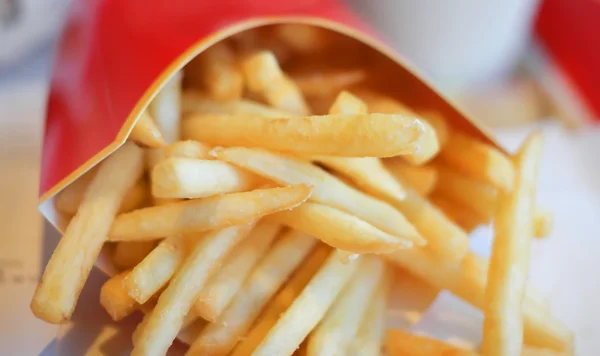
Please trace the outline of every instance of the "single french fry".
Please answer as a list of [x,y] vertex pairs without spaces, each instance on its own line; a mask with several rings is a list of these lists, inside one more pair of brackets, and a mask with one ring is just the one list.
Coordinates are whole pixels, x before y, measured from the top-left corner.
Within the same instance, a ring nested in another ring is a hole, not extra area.
[[316,237],[328,245],[341,249],[349,253],[385,253],[393,251],[399,248],[407,248],[412,247],[412,242],[400,239],[394,236],[389,235],[355,216],[333,207],[317,203],[307,202],[291,211],[284,211],[274,214],[268,218]]
[[228,193],[247,191],[258,185],[260,179],[252,173],[225,162],[214,160],[204,160],[191,158],[171,157],[165,159],[155,166],[151,176],[153,196],[160,198],[203,198]]
[[513,186],[515,177],[515,169],[513,164],[507,156],[491,145],[482,142],[461,133],[454,132],[450,137],[448,143],[441,152],[440,156],[445,163],[464,174],[482,182],[490,184],[502,190],[511,190]]
[[429,195],[434,189],[438,181],[438,173],[435,167],[428,165],[415,166],[408,163],[403,160],[397,158],[393,158],[384,161],[385,168],[398,180],[413,188],[417,193],[424,197]]
[[450,134],[450,129],[447,122],[441,114],[435,111],[429,110],[419,111],[419,115],[425,119],[435,130],[436,134],[440,147],[444,147],[448,141]]
[[307,73],[301,73],[291,76],[293,80],[300,89],[303,94],[308,97],[336,95],[341,91],[366,79],[367,75],[366,71],[362,69],[347,69],[345,70],[312,71]]
[[182,133],[184,138],[198,140],[214,146],[239,146],[259,148],[305,156],[383,157],[414,153],[427,143],[428,138],[423,136],[425,130],[423,122],[415,118],[398,115],[376,114],[336,115],[271,118],[255,115],[210,115],[194,115],[182,122]]
[[282,188],[258,189],[253,191],[178,202],[170,204],[146,208],[120,215],[115,220],[109,234],[111,241],[151,240],[169,236],[207,231],[245,223],[275,212],[296,207],[307,199],[311,193],[311,188],[302,184]]
[[310,200],[334,207],[356,216],[383,231],[398,238],[400,245],[403,239],[418,244],[424,244],[423,240],[415,229],[402,214],[388,204],[367,195],[347,185],[327,172],[312,164],[259,149],[233,148],[229,148],[211,151],[220,159],[232,163],[281,184],[293,184],[302,183],[311,185],[314,189]]
[[185,81],[193,85],[199,85],[205,88],[207,95],[216,100],[235,100],[242,96],[244,85],[243,77],[237,62],[235,54],[230,46],[224,42],[220,42],[213,45],[201,54],[188,65],[185,70]]
[[113,262],[117,268],[124,269],[132,268],[139,264],[156,246],[155,241],[123,241],[116,243],[112,258]]
[[438,208],[450,219],[463,229],[464,231],[468,233],[474,230],[475,228],[489,220],[472,211],[472,210],[461,205],[444,197],[435,194],[429,197],[429,200]]
[[253,271],[236,297],[214,324],[208,325],[190,347],[186,355],[227,355],[233,348],[240,337],[244,336],[265,305],[283,284],[314,247],[317,241],[310,236],[293,230],[284,234],[275,244]]
[[276,36],[295,51],[303,54],[315,52],[324,48],[329,42],[329,38],[324,30],[311,25],[301,24],[281,24],[275,28]]
[[212,277],[208,284],[200,293],[194,305],[194,309],[197,314],[204,319],[214,323],[233,299],[241,288],[246,279],[252,271],[254,267],[267,252],[273,241],[281,229],[280,225],[265,221],[261,221],[257,226],[243,242],[233,251],[219,271]]
[[200,115],[212,114],[217,115],[253,115],[270,118],[281,118],[298,116],[297,114],[267,106],[251,100],[246,99],[242,99],[230,101],[218,101],[206,97],[196,92],[188,91],[183,94],[183,100],[182,105],[184,114],[189,115],[195,114]]
[[551,233],[553,228],[554,218],[552,212],[544,208],[536,207],[533,224],[534,224],[534,237],[541,238],[549,236]]
[[158,127],[152,118],[147,111],[143,111],[140,117],[137,122],[134,126],[130,134],[129,138],[144,147],[157,148],[161,147],[165,145],[165,141],[160,132]]
[[206,284],[211,276],[227,255],[248,233],[253,224],[247,224],[228,228],[211,232],[197,242],[172,280],[159,298],[156,306],[142,331],[132,352],[132,356],[143,355],[164,355],[180,330],[185,317],[191,309],[193,303],[200,291]]
[[139,304],[132,298],[128,294],[123,282],[127,275],[129,274],[130,270],[126,270],[108,279],[102,286],[100,292],[100,303],[108,313],[114,321],[118,321],[129,315],[139,307]]
[[494,218],[495,236],[489,265],[484,304],[484,323],[482,349],[484,355],[518,355],[522,352],[523,336],[523,323],[522,308],[528,273],[530,244],[533,234],[533,219],[535,191],[542,146],[541,134],[537,131],[526,140],[514,159],[516,171],[514,187],[511,192],[500,192],[497,213]]
[[63,323],[70,319],[81,290],[100,251],[108,233],[111,224],[126,193],[140,177],[143,171],[143,151],[133,143],[128,142],[101,163],[97,173],[88,187],[77,212],[67,227],[65,232],[48,263],[31,302],[31,309],[37,317],[51,323]]
[[346,264],[341,263],[339,254],[333,251],[321,268],[287,310],[281,316],[277,322],[253,352],[253,356],[291,355],[294,351],[321,320],[334,302],[336,298],[358,268],[361,257]]
[[315,356],[321,355],[325,356],[338,354],[343,355],[347,353],[347,349],[358,331],[362,319],[365,314],[370,301],[374,295],[384,273],[385,263],[377,256],[364,256],[361,260],[357,271],[346,285],[317,327],[312,331],[308,341],[308,355]]
[[368,108],[366,104],[361,100],[357,97],[350,93],[346,91],[341,91],[337,96],[335,100],[329,109],[329,114],[334,115],[341,115],[368,114]]
[[[210,147],[200,142],[191,140],[186,140],[184,141],[178,141],[169,145],[164,148],[164,158],[175,157],[181,157],[201,159],[212,159],[208,153],[210,151]],[[152,166],[155,167],[156,163]]]
[[164,84],[164,86],[152,101],[148,109],[151,116],[155,121],[166,143],[171,143],[180,139],[179,129],[181,116],[181,110],[180,106],[181,96],[181,88],[182,74],[178,72]]
[[268,51],[260,51],[246,58],[242,62],[241,67],[249,90],[264,97],[267,102],[275,108],[288,111],[302,115],[308,115],[309,109],[300,90],[294,82],[282,71],[274,54]]
[[387,320],[387,308],[392,279],[391,272],[387,266],[385,271],[375,293],[369,302],[367,310],[360,322],[360,327],[355,338],[351,343],[347,351],[347,355],[351,356],[376,355],[380,354],[385,336],[385,331]]
[[411,356],[434,355],[463,356],[478,356],[477,352],[470,350],[463,349],[445,342],[424,336],[409,333],[405,331],[397,329],[388,329],[386,337],[386,348],[388,356]]
[[294,301],[304,288],[318,271],[331,253],[331,249],[326,245],[322,244],[317,246],[310,256],[306,258],[282,289],[278,293],[267,305],[260,315],[257,321],[253,324],[252,328],[244,338],[240,340],[231,354],[233,356],[239,356],[250,355],[277,321],[280,316]]

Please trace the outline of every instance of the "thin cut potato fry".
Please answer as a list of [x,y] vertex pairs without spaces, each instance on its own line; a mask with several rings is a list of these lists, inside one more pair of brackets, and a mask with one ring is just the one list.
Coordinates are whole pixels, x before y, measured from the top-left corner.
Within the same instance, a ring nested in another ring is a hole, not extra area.
[[165,145],[165,141],[160,132],[158,127],[152,118],[147,112],[148,111],[143,111],[140,117],[137,122],[134,126],[130,134],[129,139],[130,139],[144,147],[157,148],[161,147]]
[[[201,159],[212,159],[208,153],[210,151],[210,147],[200,142],[191,140],[186,140],[184,141],[178,141],[169,145],[164,148],[164,154],[165,158],[172,157],[181,157]],[[154,163],[153,167],[157,165]]]
[[127,269],[135,267],[139,263],[155,248],[156,244],[154,241],[122,241],[116,243],[112,259],[116,267],[122,269]]
[[284,110],[276,109],[248,99],[242,99],[230,101],[217,101],[206,97],[198,93],[192,91],[183,93],[183,100],[182,105],[184,114],[189,115],[193,114],[202,115],[210,114],[221,115],[253,115],[271,118],[293,117],[298,115]]
[[214,146],[239,146],[264,149],[305,156],[382,157],[411,154],[428,144],[428,138],[423,136],[425,132],[424,124],[419,119],[398,115],[377,114],[331,115],[275,118],[267,118],[256,115],[210,115],[194,115],[182,122],[182,133],[184,138],[198,140]]
[[139,306],[139,305],[134,299],[129,296],[123,283],[130,270],[126,270],[112,277],[103,284],[100,291],[100,303],[108,313],[114,321],[118,321],[134,312]]
[[65,232],[48,263],[31,302],[31,308],[36,317],[51,323],[63,323],[69,320],[73,312],[78,298],[84,284],[108,234],[111,224],[126,193],[142,175],[143,169],[143,151],[133,143],[127,141],[123,146],[101,163],[97,173],[88,187],[77,212],[67,227]]
[[278,293],[266,306],[246,336],[240,340],[231,354],[233,356],[239,356],[250,355],[256,347],[267,334],[283,312],[290,306],[326,260],[331,251],[327,245],[321,244],[314,249],[310,256],[306,258],[282,289]]
[[211,151],[220,159],[232,163],[281,184],[295,184],[302,183],[311,185],[313,189],[311,200],[343,210],[371,224],[382,231],[399,238],[421,245],[424,241],[415,229],[402,214],[388,204],[365,194],[347,185],[335,177],[311,163],[298,160],[262,150],[241,148],[228,148]]
[[234,298],[242,286],[247,277],[252,271],[254,267],[267,252],[273,241],[281,229],[280,225],[265,221],[261,221],[257,226],[250,234],[232,253],[227,259],[219,271],[213,276],[208,284],[200,293],[194,305],[194,309],[198,315],[204,319],[214,323],[229,304]]
[[367,75],[366,71],[362,69],[348,69],[344,70],[332,70],[303,73],[296,74],[291,76],[293,80],[300,89],[303,94],[308,97],[321,96],[336,95],[341,91],[366,79]]
[[308,202],[290,211],[284,211],[274,214],[268,218],[318,238],[328,245],[344,250],[350,253],[385,253],[393,251],[399,248],[408,248],[412,246],[412,242],[399,239],[395,236],[391,236],[353,215],[329,206],[317,203]]
[[351,356],[374,355],[379,355],[381,350],[384,339],[387,320],[387,309],[389,296],[392,280],[392,275],[389,267],[385,266],[386,270],[373,296],[370,301],[366,312],[360,322],[360,327],[355,338],[351,343],[347,351],[347,355]]
[[398,180],[413,188],[419,195],[426,197],[434,190],[438,181],[438,173],[436,168],[430,165],[422,165],[418,166],[412,165],[400,159],[394,158],[383,161],[388,171]]
[[361,320],[365,314],[370,301],[374,295],[384,274],[385,264],[379,257],[371,256],[364,256],[359,263],[358,271],[353,275],[324,317],[318,325],[312,332],[308,340],[308,354],[314,356],[345,355],[350,344],[357,335]]
[[163,87],[152,101],[148,109],[151,116],[156,122],[164,139],[167,144],[174,142],[180,139],[179,126],[180,126],[181,112],[180,104],[181,98],[181,89],[182,75],[179,71],[165,83]]
[[311,53],[323,49],[329,42],[328,34],[323,30],[317,27],[305,24],[281,24],[275,28],[276,36],[295,51],[302,53]]
[[309,109],[300,90],[297,86],[281,69],[274,54],[268,51],[260,51],[244,59],[241,65],[248,89],[252,92],[260,94],[272,106],[278,109],[289,111],[296,114],[305,115],[309,114]]
[[440,154],[443,161],[460,172],[473,178],[492,185],[502,190],[511,190],[513,186],[515,177],[515,169],[513,164],[510,159],[496,148],[464,134],[455,132],[450,137],[448,142]]
[[472,231],[477,227],[488,220],[485,218],[465,207],[444,197],[437,195],[433,195],[428,199],[445,214],[449,218],[459,226],[466,232],[468,233]]
[[536,207],[533,224],[534,224],[534,237],[541,238],[546,237],[550,235],[552,231],[554,219],[552,212],[544,208]]
[[295,350],[322,319],[346,284],[357,270],[360,264],[360,257],[346,264],[342,263],[337,252],[332,252],[325,263],[294,301],[290,307],[283,313],[277,322],[253,352],[253,356],[291,355]]
[[435,339],[424,336],[409,333],[405,331],[397,329],[388,329],[386,339],[386,348],[388,356],[412,356],[435,355],[462,356],[478,356],[477,352],[460,348]]
[[484,355],[518,355],[522,352],[523,336],[523,322],[522,309],[528,273],[530,245],[533,233],[533,218],[536,181],[542,148],[541,134],[537,132],[531,135],[522,146],[514,159],[517,173],[515,178],[514,189],[510,192],[500,192],[497,213],[494,218],[495,236],[489,265],[484,304],[484,321],[482,350]]
[[201,85],[210,97],[217,100],[235,100],[242,96],[244,85],[243,77],[237,62],[236,57],[231,47],[226,42],[220,42],[213,45],[191,62],[185,69],[185,81],[193,85]]
[[204,160],[191,158],[171,157],[165,159],[156,165],[151,176],[153,197],[162,198],[201,198],[228,193],[247,191],[255,187],[260,180],[257,176],[245,170],[225,162],[214,160]]
[[198,241],[168,286],[159,298],[157,304],[139,335],[138,339],[132,352],[132,356],[143,355],[164,355],[180,330],[185,318],[190,310],[195,299],[210,277],[226,256],[248,233],[252,224],[231,227],[221,230],[217,230],[208,234]]
[[310,236],[293,230],[286,233],[280,238],[252,272],[235,298],[216,322],[209,325],[203,330],[198,338],[191,346],[186,355],[227,355],[233,348],[240,337],[244,336],[263,308],[315,246],[318,241]]
[[311,193],[311,188],[303,184],[280,188],[258,189],[253,191],[178,202],[170,204],[146,208],[120,215],[115,220],[109,234],[111,241],[130,240],[150,240],[168,236],[175,236],[181,234],[207,231],[245,223],[266,215],[282,210],[294,208],[308,199]]

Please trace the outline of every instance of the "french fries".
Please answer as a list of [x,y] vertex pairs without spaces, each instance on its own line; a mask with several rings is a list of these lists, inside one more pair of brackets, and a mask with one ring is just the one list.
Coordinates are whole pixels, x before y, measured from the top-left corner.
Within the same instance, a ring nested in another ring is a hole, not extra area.
[[464,349],[424,336],[413,334],[397,329],[391,329],[387,331],[386,342],[386,349],[389,356],[411,356],[434,355],[471,356],[479,355],[474,351]]
[[337,71],[331,70],[297,74],[292,76],[293,81],[297,84],[304,96],[309,97],[336,95],[343,90],[363,81],[367,78],[367,73],[361,69],[350,69]]
[[309,333],[322,319],[341,291],[359,267],[360,257],[346,264],[341,263],[338,253],[332,252],[325,263],[294,301],[292,305],[283,313],[277,322],[257,347],[252,354],[256,356],[291,355],[299,346]]
[[129,137],[132,140],[141,145],[145,147],[155,148],[159,148],[163,146],[165,142],[160,132],[158,127],[150,115],[144,110],[137,122],[134,126]]
[[438,181],[438,172],[436,168],[430,165],[422,165],[418,166],[412,165],[397,158],[393,158],[384,161],[385,168],[398,180],[413,188],[420,196],[427,197],[435,188]]
[[295,184],[302,183],[312,185],[314,190],[310,200],[334,207],[355,215],[383,231],[397,237],[420,245],[424,242],[412,225],[406,220],[402,214],[388,204],[373,198],[345,184],[323,170],[309,163],[257,149],[235,148],[228,148],[213,151],[217,158],[239,166],[281,184]]
[[195,303],[194,309],[197,314],[204,319],[214,323],[240,290],[246,278],[252,271],[255,266],[265,254],[273,241],[281,229],[279,225],[264,221],[259,223],[246,239],[238,246],[227,259],[222,267],[211,279],[207,286],[202,290]]
[[298,116],[296,114],[264,105],[254,101],[246,99],[242,99],[231,101],[218,101],[207,98],[199,93],[191,92],[186,92],[183,96],[183,100],[182,104],[184,114],[188,115],[205,115],[209,114],[218,115],[254,115],[269,118],[277,118]]
[[459,226],[466,232],[469,233],[488,219],[480,216],[476,213],[461,205],[444,197],[437,195],[432,195],[429,200],[437,207],[449,218]]
[[[210,147],[200,142],[191,140],[184,141],[178,141],[169,145],[164,148],[164,158],[175,157],[181,157],[203,159],[211,159],[210,154],[209,156]],[[158,162],[152,165],[152,170],[158,163]]]
[[520,149],[515,158],[516,174],[514,188],[510,193],[504,192],[500,193],[497,213],[494,219],[495,236],[488,271],[488,282],[486,286],[484,310],[484,323],[482,349],[484,355],[518,355],[522,352],[523,336],[523,319],[522,312],[529,262],[529,253],[533,230],[534,195],[542,146],[540,133],[534,133],[526,141]]
[[111,224],[126,193],[141,176],[143,169],[143,151],[133,143],[127,142],[102,163],[87,189],[77,212],[67,227],[63,236],[49,261],[31,302],[31,308],[36,316],[50,323],[63,323],[70,319],[83,286],[106,238]]
[[206,284],[216,267],[223,261],[225,257],[247,234],[252,227],[249,225],[240,225],[212,232],[198,241],[171,282],[159,298],[157,304],[140,333],[131,355],[165,354],[183,325],[185,315],[189,312],[195,299],[199,292]]
[[201,333],[198,338],[191,346],[186,355],[225,355],[229,353],[236,343],[248,330],[262,309],[285,281],[311,251],[316,243],[315,239],[302,233],[292,230],[282,236],[253,271],[236,297],[214,324],[209,324]]
[[112,259],[115,265],[116,266],[121,269],[126,269],[131,268],[137,265],[154,249],[156,245],[155,241],[123,241],[116,243]]
[[164,139],[167,144],[177,141],[180,137],[180,132],[181,106],[180,108],[182,74],[179,72],[164,84],[164,86],[151,103],[148,110],[150,115],[155,121]]
[[100,295],[100,303],[108,313],[114,321],[118,321],[129,315],[140,306],[133,298],[131,298],[128,294],[124,286],[124,280],[131,270],[126,270],[106,281],[101,288]]
[[332,115],[274,118],[251,115],[209,115],[193,115],[182,122],[182,133],[184,138],[201,141],[214,146],[240,146],[267,149],[280,152],[305,156],[316,156],[321,155],[351,157],[384,157],[414,153],[430,143],[428,137],[424,136],[425,128],[423,122],[415,118],[398,115],[378,114]]
[[119,215],[115,220],[109,233],[111,241],[128,241],[151,240],[169,236],[207,231],[245,223],[277,211],[294,208],[306,200],[311,195],[311,190],[307,185],[301,184],[282,188],[260,189],[248,192],[236,193],[202,199],[197,199],[141,209],[125,214]]

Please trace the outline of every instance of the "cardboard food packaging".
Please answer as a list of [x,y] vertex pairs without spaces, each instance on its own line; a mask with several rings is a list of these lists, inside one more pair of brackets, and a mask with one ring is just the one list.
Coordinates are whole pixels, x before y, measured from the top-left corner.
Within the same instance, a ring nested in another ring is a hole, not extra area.
[[[440,112],[453,127],[463,130],[497,146],[494,140],[481,124],[467,116],[435,89],[400,56],[375,37],[369,29],[339,0],[280,0],[222,0],[215,2],[184,0],[158,1],[132,0],[78,0],[72,4],[64,30],[59,42],[51,79],[43,147],[39,207],[43,215],[61,232],[66,225],[54,206],[54,196],[108,156],[126,141],[133,126],[158,91],[192,59],[211,45],[231,36],[249,29],[286,23],[295,23],[321,27],[337,34],[336,38],[354,42],[359,46],[361,53],[376,59],[388,83],[386,92],[399,98],[412,108],[427,108]],[[116,273],[104,249],[97,262],[97,267],[110,275]]]

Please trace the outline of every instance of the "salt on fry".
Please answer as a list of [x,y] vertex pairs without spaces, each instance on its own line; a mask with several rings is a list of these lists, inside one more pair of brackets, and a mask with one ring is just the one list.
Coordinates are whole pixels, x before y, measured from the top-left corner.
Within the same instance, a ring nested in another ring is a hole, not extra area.
[[81,290],[100,251],[108,233],[111,224],[126,193],[141,176],[143,169],[143,151],[133,143],[127,142],[101,164],[96,175],[92,180],[75,215],[67,227],[65,232],[48,263],[31,302],[31,309],[37,317],[51,323],[63,323],[70,319]]
[[[191,140],[186,140],[184,141],[178,141],[171,144],[164,148],[164,158],[175,157],[181,157],[201,159],[212,159],[208,153],[210,151],[210,147],[200,142]],[[152,166],[155,167],[156,163]]]
[[157,148],[161,147],[166,143],[158,127],[150,115],[145,111],[143,111],[140,117],[132,129],[129,138],[144,147]]
[[194,305],[194,309],[197,314],[204,319],[214,323],[234,298],[242,287],[245,280],[251,273],[253,269],[260,260],[267,252],[273,241],[281,229],[280,225],[265,221],[261,221],[250,234],[228,257],[224,264],[210,280],[208,284],[200,293]]
[[435,339],[424,336],[409,333],[405,331],[397,329],[391,329],[387,331],[386,340],[386,349],[389,356],[411,356],[434,355],[470,356],[478,356],[477,352],[460,348]]
[[139,335],[138,339],[132,352],[132,356],[154,354],[165,354],[180,330],[185,317],[191,309],[193,303],[200,291],[206,284],[211,276],[226,256],[247,234],[251,228],[251,225],[241,225],[211,232],[197,242],[172,280],[159,298],[157,304]]
[[482,350],[484,355],[518,355],[522,352],[523,336],[523,320],[522,309],[528,273],[530,244],[533,234],[533,219],[535,191],[542,146],[541,134],[537,132],[528,137],[515,157],[516,176],[513,190],[509,192],[500,192],[497,211],[494,220],[495,235],[489,265],[484,304],[484,321]]
[[445,163],[464,174],[482,182],[490,184],[499,189],[510,191],[513,187],[515,176],[515,168],[510,159],[496,148],[467,135],[455,131],[450,137],[448,143],[441,152],[440,156]]
[[300,90],[294,82],[282,71],[274,54],[268,51],[261,51],[247,57],[243,60],[241,66],[248,89],[252,92],[260,94],[272,106],[279,109],[302,115],[308,115],[309,109]]
[[180,139],[179,126],[180,126],[181,112],[180,104],[181,98],[181,90],[182,74],[179,72],[169,79],[151,102],[148,110],[150,115],[155,121],[166,143],[171,143]]
[[384,161],[385,168],[390,172],[393,177],[409,186],[422,196],[426,197],[433,191],[437,184],[438,180],[438,173],[436,168],[430,165],[424,165],[416,166],[408,163],[401,159],[396,158],[392,158]]
[[345,184],[341,181],[313,164],[305,162],[262,150],[242,148],[227,148],[213,151],[217,158],[249,170],[257,174],[281,184],[294,184],[303,183],[313,186],[312,201],[331,206],[353,215],[371,224],[382,231],[398,238],[398,244],[405,240],[418,244],[424,244],[423,240],[415,229],[402,214],[388,204],[365,194]]
[[379,257],[371,256],[363,256],[357,271],[346,285],[317,327],[312,331],[308,341],[308,355],[324,355],[345,354],[348,347],[357,334],[362,319],[365,314],[370,301],[374,295],[384,273],[385,264]]
[[177,157],[171,157],[163,160],[155,166],[151,176],[153,196],[160,198],[201,198],[228,193],[247,191],[255,187],[259,181],[258,177],[247,171],[222,161]]
[[253,352],[253,356],[289,355],[293,353],[307,336],[322,319],[351,277],[358,269],[360,257],[346,264],[341,263],[338,253],[332,252],[322,267],[305,287],[292,304],[281,316],[277,322]]
[[117,268],[124,269],[132,268],[142,261],[155,247],[156,243],[153,241],[122,241],[117,243],[116,244],[112,258],[113,262]]
[[296,231],[289,231],[278,240],[252,272],[237,295],[216,322],[209,325],[204,329],[196,341],[191,345],[187,355],[227,355],[233,348],[241,336],[243,337],[263,308],[271,298],[310,252],[317,242],[314,238]]
[[378,114],[332,115],[272,118],[255,115],[215,115],[206,114],[192,116],[182,122],[182,133],[184,138],[198,140],[214,146],[239,146],[265,149],[304,156],[383,157],[414,153],[426,144],[428,138],[423,136],[425,131],[422,121],[415,118],[398,115]]
[[267,305],[246,336],[240,340],[230,355],[234,356],[250,355],[277,321],[281,314],[290,306],[321,267],[330,254],[331,250],[327,245],[322,244],[317,246],[313,252],[303,262],[285,285],[271,301]]
[[196,199],[142,209],[120,215],[115,220],[109,233],[110,240],[115,241],[149,240],[189,233],[194,233],[217,229],[235,225],[243,224],[269,214],[282,210],[294,208],[306,200],[311,195],[311,188],[303,184],[285,187],[268,189],[258,189],[250,192],[234,193],[201,199]]
[[130,270],[126,270],[108,279],[102,286],[100,292],[100,303],[108,313],[114,321],[118,321],[134,312],[139,306],[139,305],[134,299],[129,296],[123,283]]
[[255,115],[270,118],[275,118],[292,117],[297,116],[297,114],[267,106],[255,101],[247,99],[241,99],[229,101],[217,101],[195,92],[188,92],[183,93],[183,98],[182,105],[184,114],[188,115],[204,115],[208,114],[221,115]]

